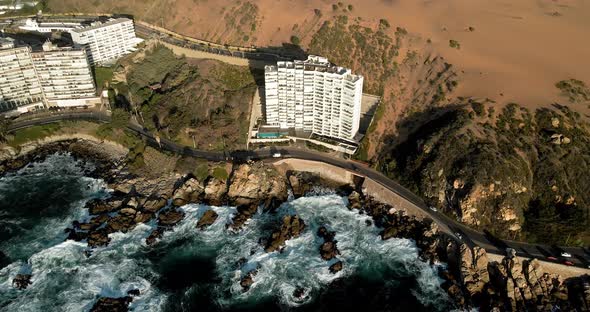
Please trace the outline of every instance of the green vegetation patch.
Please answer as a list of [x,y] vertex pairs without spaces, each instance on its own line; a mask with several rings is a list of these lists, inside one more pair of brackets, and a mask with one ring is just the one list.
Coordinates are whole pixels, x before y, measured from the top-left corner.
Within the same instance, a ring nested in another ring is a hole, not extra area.
[[62,125],[59,123],[52,123],[50,124],[35,126],[15,131],[12,135],[8,137],[8,144],[13,147],[17,147],[25,143],[45,138],[52,135],[61,129]]
[[[394,76],[398,68],[394,58],[398,55],[400,40],[395,40],[385,33],[385,29],[380,28],[376,30],[355,23],[349,24],[348,16],[338,16],[331,22],[327,20],[313,36],[309,48],[310,53],[328,57],[330,61],[340,66],[352,68],[365,77],[365,92],[382,95],[385,81]],[[382,24],[387,21],[383,20]]]
[[176,57],[172,51],[164,46],[159,45],[146,52],[143,60],[123,65],[128,68],[127,79],[129,85],[127,94],[121,91],[126,86],[115,86],[126,98],[119,103],[131,103],[136,106],[141,115],[139,119],[148,129],[174,141],[201,149],[218,150],[243,148],[246,142],[251,103],[256,87],[255,77],[249,68],[227,64],[213,60],[189,61],[182,57]]
[[219,166],[214,168],[211,175],[215,178],[222,181],[226,181],[229,177],[229,176],[225,167],[226,166]]
[[94,77],[97,89],[100,91],[108,82],[109,86],[112,80],[114,69],[111,67],[95,67],[94,70]]
[[461,47],[460,43],[456,40],[451,39],[450,41],[449,39],[449,45],[451,48],[460,49]]
[[223,84],[224,88],[228,90],[239,90],[248,87],[253,86],[255,82],[254,78],[249,68],[241,66],[232,65],[224,63],[218,63],[212,71],[211,74],[213,77]]
[[562,95],[567,97],[571,103],[577,103],[590,101],[590,88],[582,81],[575,79],[571,79],[567,80],[562,80],[554,85],[561,91]]

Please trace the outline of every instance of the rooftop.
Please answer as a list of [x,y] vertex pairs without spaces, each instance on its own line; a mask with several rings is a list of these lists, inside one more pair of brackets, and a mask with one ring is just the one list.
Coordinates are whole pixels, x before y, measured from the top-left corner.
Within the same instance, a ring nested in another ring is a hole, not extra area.
[[131,21],[130,19],[126,18],[119,18],[115,19],[112,19],[108,21],[103,23],[99,22],[93,23],[91,26],[73,29],[72,31],[77,33],[81,33],[96,29],[121,23]]
[[307,60],[281,61],[277,62],[277,65],[269,65],[265,66],[265,71],[270,72],[274,72],[281,68],[297,69],[301,69],[305,71],[309,71],[324,72],[336,74],[344,76],[349,80],[354,82],[361,78],[361,76],[352,74],[350,69],[334,65],[329,62],[327,58],[319,56],[309,55]]

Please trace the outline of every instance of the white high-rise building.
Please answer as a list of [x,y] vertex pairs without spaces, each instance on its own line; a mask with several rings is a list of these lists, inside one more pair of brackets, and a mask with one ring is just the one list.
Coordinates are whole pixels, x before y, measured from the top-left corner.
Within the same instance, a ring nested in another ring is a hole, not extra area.
[[84,47],[86,49],[91,65],[101,64],[111,62],[135,50],[136,45],[143,41],[136,37],[133,20],[125,18],[117,18],[104,23],[95,23],[91,26],[83,28],[74,29],[70,31],[73,41],[76,46]]
[[11,115],[18,115],[39,108],[55,106],[59,107],[93,105],[100,103],[100,98],[96,96],[96,91],[91,71],[84,50],[77,50],[69,48],[59,50],[49,43],[44,45],[44,51],[32,52],[30,47],[22,47],[0,50],[0,114]]
[[44,51],[32,53],[33,63],[40,81],[43,91],[47,106],[61,106],[59,107],[91,105],[94,104],[99,100],[96,95],[96,90],[91,70],[87,59],[86,50],[67,48],[57,48],[49,42],[43,45]]
[[303,61],[284,62],[280,61],[275,65],[265,67],[265,79],[266,119],[267,124],[285,129],[291,129],[310,132],[319,135],[353,142],[359,128],[361,111],[361,103],[363,84],[363,76],[352,74],[350,69],[334,66],[325,58],[317,56],[309,56],[307,60]]
[[21,47],[1,50],[0,51],[0,113],[11,112],[14,114],[20,114],[36,108],[42,108],[44,104],[42,89],[32,60],[30,47]]

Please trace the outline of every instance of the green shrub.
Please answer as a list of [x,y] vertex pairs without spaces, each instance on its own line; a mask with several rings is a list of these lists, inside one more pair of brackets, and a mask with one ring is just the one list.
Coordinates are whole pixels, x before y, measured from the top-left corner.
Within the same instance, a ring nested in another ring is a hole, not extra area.
[[224,166],[219,166],[221,167],[216,167],[213,169],[212,176],[217,179],[220,180],[225,181],[227,180],[229,176]]
[[290,40],[292,44],[296,45],[300,45],[300,40],[297,36],[293,35],[294,36],[291,36]]
[[583,81],[575,79],[570,79],[568,80],[562,80],[555,84],[556,87],[561,90],[562,94],[568,98],[570,102],[575,103],[590,101],[590,90]]
[[450,40],[449,41],[449,45],[451,48],[460,49],[460,43],[457,41],[452,39]]

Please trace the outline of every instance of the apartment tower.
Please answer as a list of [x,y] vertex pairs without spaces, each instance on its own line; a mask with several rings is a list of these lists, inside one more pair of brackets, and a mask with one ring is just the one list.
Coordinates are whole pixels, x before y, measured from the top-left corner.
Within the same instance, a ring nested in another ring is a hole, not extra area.
[[265,66],[265,74],[266,124],[273,126],[277,126],[283,129],[291,129],[308,132],[322,136],[353,142],[359,128],[363,82],[363,76],[352,74],[350,69],[332,65],[326,58],[317,56],[310,56],[304,61],[297,60],[292,62],[279,61],[276,65]]
[[47,41],[43,46],[43,51],[39,52],[34,52],[31,54],[37,75],[41,84],[47,106],[61,106],[59,107],[92,105],[97,101],[96,92],[94,81],[85,50],[68,48],[58,48]]
[[133,52],[137,44],[143,41],[135,36],[134,22],[130,19],[122,18],[117,19],[112,19],[104,23],[97,22],[88,27],[74,29],[70,31],[75,46],[84,47],[88,55],[89,61],[92,66],[112,62],[124,55]]
[[23,113],[39,108],[57,106],[62,107],[92,105],[100,103],[100,99],[96,95],[96,91],[90,67],[84,50],[68,48],[56,48],[49,42],[43,45],[43,51],[32,52],[30,47],[20,47],[0,50],[0,114],[15,115]]
[[19,47],[0,50],[0,113],[5,112],[12,111],[17,114],[26,112],[36,108],[40,108],[44,106],[44,99],[41,85],[36,72],[31,55],[31,47]]

